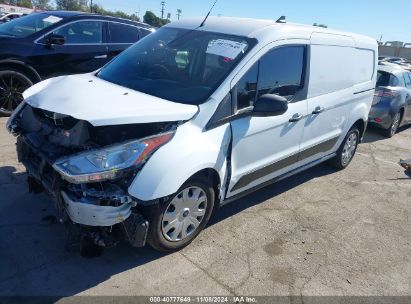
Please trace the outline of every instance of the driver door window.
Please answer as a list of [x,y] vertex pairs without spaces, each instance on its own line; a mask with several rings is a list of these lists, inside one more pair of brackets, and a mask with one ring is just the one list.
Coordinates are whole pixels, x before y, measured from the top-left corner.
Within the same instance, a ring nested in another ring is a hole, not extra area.
[[285,98],[290,102],[298,100],[296,95],[301,91],[304,86],[304,66],[305,46],[288,46],[274,49],[262,57],[260,61],[260,66],[258,82],[258,92],[257,96],[259,97],[265,94],[276,94]]
[[74,22],[60,28],[53,32],[53,34],[60,35],[65,38],[65,44],[99,44],[103,42],[103,34],[102,36],[103,23],[100,21],[81,21],[77,22]]
[[236,92],[236,101],[237,110],[245,108],[253,105],[257,98],[265,94],[276,94],[285,98],[290,102],[301,100],[307,97],[300,95],[304,87],[305,67],[305,46],[288,46],[274,49],[266,54],[240,79],[235,88]]

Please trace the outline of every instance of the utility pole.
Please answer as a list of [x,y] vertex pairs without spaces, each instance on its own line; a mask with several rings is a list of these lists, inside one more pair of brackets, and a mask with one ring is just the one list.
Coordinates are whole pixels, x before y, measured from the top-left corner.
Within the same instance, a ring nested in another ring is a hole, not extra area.
[[182,11],[181,9],[177,9],[177,17],[179,21]]
[[90,12],[93,13],[93,0],[91,0],[90,8]]
[[162,5],[161,14],[161,18],[164,19],[164,8],[166,1],[162,0],[164,1],[161,1],[161,7]]

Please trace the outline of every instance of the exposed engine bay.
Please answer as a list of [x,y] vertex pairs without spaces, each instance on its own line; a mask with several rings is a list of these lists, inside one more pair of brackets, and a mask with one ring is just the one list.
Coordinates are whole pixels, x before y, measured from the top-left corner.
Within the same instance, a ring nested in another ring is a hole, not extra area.
[[[128,194],[128,188],[148,156],[153,150],[148,150],[151,135],[158,139],[158,134],[171,133],[177,126],[178,122],[165,122],[104,126],[95,127],[88,122],[64,115],[47,111],[25,104],[10,123],[9,131],[17,136],[17,145],[18,159],[27,167],[29,190],[36,193],[44,191],[52,198],[57,208],[60,222],[65,223],[68,233],[68,246],[72,247],[74,243],[84,247],[91,246],[110,247],[122,240],[128,241],[132,246],[141,247],[145,245],[148,223],[139,212],[140,202]],[[134,161],[122,166],[122,162],[128,158]],[[89,245],[81,245],[84,240]],[[145,142],[138,140],[148,138]],[[122,143],[127,143],[123,148]]]

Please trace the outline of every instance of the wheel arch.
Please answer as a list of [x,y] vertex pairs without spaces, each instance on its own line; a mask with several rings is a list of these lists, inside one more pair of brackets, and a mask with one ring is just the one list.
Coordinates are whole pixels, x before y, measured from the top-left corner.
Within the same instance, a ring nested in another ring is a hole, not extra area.
[[20,72],[24,74],[25,76],[29,77],[32,82],[36,83],[42,80],[41,77],[37,71],[30,65],[22,61],[13,59],[8,59],[4,60],[0,60],[0,69],[5,70],[3,69],[8,69]]
[[401,115],[400,120],[400,127],[402,123],[403,123],[405,114],[405,105],[404,105],[400,107],[400,111],[399,109]]
[[366,129],[367,125],[366,121],[365,121],[362,119],[358,119],[350,128],[350,129],[355,126],[358,128],[360,135],[360,142],[362,141],[365,134]]
[[207,179],[213,188],[216,196],[215,199],[216,204],[219,200],[218,198],[221,185],[221,180],[220,175],[216,169],[210,167],[201,170],[192,175],[188,180],[190,180],[196,177],[203,177]]

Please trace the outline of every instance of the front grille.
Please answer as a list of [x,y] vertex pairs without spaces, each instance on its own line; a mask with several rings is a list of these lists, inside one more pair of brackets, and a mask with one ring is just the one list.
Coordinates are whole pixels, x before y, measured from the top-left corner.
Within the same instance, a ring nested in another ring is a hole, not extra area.
[[51,160],[46,157],[43,153],[31,146],[23,136],[19,136],[17,139],[17,148],[18,160],[26,167],[28,174],[35,178],[49,193],[55,192],[57,186],[63,182],[58,173],[54,169],[51,164]]

